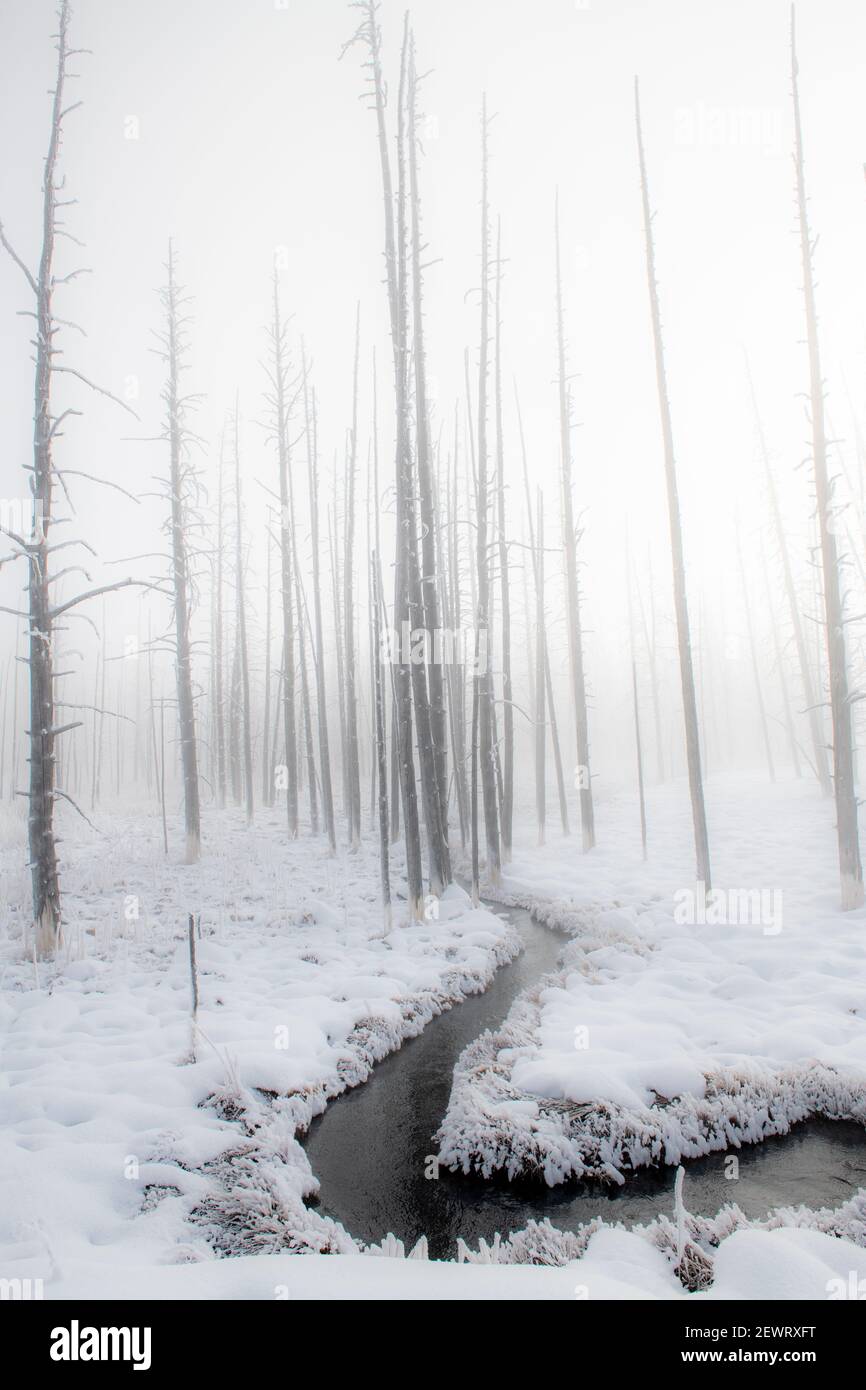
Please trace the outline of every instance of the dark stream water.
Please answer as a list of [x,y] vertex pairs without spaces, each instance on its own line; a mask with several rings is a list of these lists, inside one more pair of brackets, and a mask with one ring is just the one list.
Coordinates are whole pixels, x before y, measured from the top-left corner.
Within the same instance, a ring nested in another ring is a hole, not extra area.
[[[320,1181],[319,1210],[339,1220],[353,1236],[376,1242],[391,1231],[409,1246],[426,1234],[432,1258],[454,1258],[458,1236],[470,1243],[524,1227],[530,1219],[550,1219],[557,1228],[573,1230],[598,1215],[631,1225],[672,1211],[674,1169],[639,1170],[619,1189],[592,1183],[571,1183],[554,1188],[453,1174],[442,1168],[438,1179],[425,1178],[425,1159],[438,1148],[432,1139],[448,1105],[454,1064],[465,1046],[486,1029],[502,1023],[515,996],[553,968],[566,938],[536,923],[523,909],[501,910],[520,931],[526,947],[519,959],[500,969],[485,994],[471,997],[427,1025],[423,1033],[377,1065],[368,1081],[332,1101],[312,1125],[304,1143],[314,1172]],[[735,1201],[749,1216],[761,1216],[779,1205],[837,1206],[866,1184],[866,1132],[856,1124],[813,1121],[795,1128],[789,1135],[739,1149],[739,1179],[725,1178],[725,1154],[718,1153],[687,1163],[684,1196],[689,1211],[712,1216],[727,1202]]]

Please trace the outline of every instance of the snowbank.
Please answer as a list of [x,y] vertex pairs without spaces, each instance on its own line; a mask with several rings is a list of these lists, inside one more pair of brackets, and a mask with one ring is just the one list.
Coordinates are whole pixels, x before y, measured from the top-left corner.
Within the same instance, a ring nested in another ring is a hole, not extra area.
[[451,1101],[439,1135],[441,1160],[455,1169],[540,1174],[551,1186],[573,1176],[622,1181],[629,1170],[649,1164],[670,1163],[786,1133],[792,1124],[816,1114],[866,1123],[866,912],[842,914],[835,906],[832,825],[815,830],[830,815],[824,803],[798,784],[773,790],[733,782],[710,785],[719,905],[712,913],[688,881],[687,809],[675,803],[683,788],[657,792],[652,808],[674,853],[649,869],[637,860],[622,823],[628,804],[606,808],[611,819],[604,853],[565,858],[561,844],[516,854],[501,896],[574,933],[558,971],[515,1004],[502,1030],[474,1041],[458,1062]]
[[[519,933],[452,887],[442,900],[435,919],[409,927],[396,904],[394,930],[382,935],[375,847],[331,861],[319,842],[287,840],[283,818],[277,810],[250,830],[232,814],[206,823],[207,858],[190,868],[165,859],[155,817],[112,816],[100,835],[69,818],[64,822],[66,942],[64,959],[37,970],[22,951],[21,926],[27,902],[22,823],[4,825],[0,1014],[4,1066],[0,1086],[0,1275],[43,1278],[47,1292],[63,1286],[67,1268],[100,1268],[103,1296],[113,1293],[114,1270],[141,1268],[155,1286],[167,1264],[213,1260],[219,1255],[287,1249],[355,1250],[351,1236],[304,1205],[318,1186],[294,1134],[337,1093],[364,1080],[373,1064],[443,1010],[486,986],[496,969],[520,950]],[[191,1024],[187,913],[202,916],[198,955],[200,1005],[196,1030]],[[170,826],[172,844],[183,843],[178,827]]]

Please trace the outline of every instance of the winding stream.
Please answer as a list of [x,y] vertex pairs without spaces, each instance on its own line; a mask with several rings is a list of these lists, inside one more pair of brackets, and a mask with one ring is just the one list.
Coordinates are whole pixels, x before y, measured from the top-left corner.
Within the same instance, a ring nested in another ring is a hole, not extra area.
[[[432,1258],[454,1258],[458,1236],[471,1245],[547,1217],[559,1228],[572,1230],[596,1216],[633,1225],[672,1210],[673,1169],[641,1170],[616,1189],[588,1183],[571,1183],[554,1188],[453,1174],[442,1168],[438,1179],[425,1178],[425,1158],[437,1151],[433,1138],[448,1104],[454,1064],[465,1046],[485,1030],[502,1024],[516,995],[554,968],[565,937],[539,924],[523,909],[496,909],[519,929],[526,948],[519,958],[498,971],[489,988],[434,1019],[419,1036],[379,1063],[366,1083],[331,1101],[323,1115],[314,1120],[303,1143],[320,1184],[319,1210],[340,1221],[354,1236],[376,1242],[392,1231],[408,1248],[425,1233]],[[750,1216],[759,1217],[779,1205],[837,1206],[866,1184],[866,1136],[860,1125],[812,1120],[784,1136],[739,1149],[739,1179],[726,1180],[723,1152],[692,1161],[686,1167],[685,1202],[695,1214],[714,1215],[724,1203],[734,1201]]]

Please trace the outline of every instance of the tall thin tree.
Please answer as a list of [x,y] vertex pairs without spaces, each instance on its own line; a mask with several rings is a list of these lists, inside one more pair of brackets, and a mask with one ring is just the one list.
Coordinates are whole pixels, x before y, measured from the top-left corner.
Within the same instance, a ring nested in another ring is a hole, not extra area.
[[824,625],[830,685],[830,699],[833,735],[833,773],[842,905],[844,911],[864,905],[863,873],[859,846],[857,801],[855,788],[851,706],[845,635],[845,621],[834,522],[832,484],[829,478],[825,421],[825,388],[821,365],[813,261],[814,243],[809,225],[795,27],[795,9],[791,7],[791,73],[794,117],[796,192],[810,380],[811,443],[823,585]]
[[698,717],[689,620],[681,520],[671,414],[668,393],[656,270],[650,198],[642,132],[638,78],[634,80],[636,130],[640,173],[647,270],[658,397],[661,419],[670,534],[674,593],[687,760],[696,856],[697,877],[709,891],[711,884],[710,858],[703,785]]

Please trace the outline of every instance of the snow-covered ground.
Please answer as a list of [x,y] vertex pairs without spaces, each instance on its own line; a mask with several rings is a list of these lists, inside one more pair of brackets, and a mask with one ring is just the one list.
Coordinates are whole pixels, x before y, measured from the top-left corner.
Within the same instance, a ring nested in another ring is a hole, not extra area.
[[[397,908],[394,931],[383,937],[374,848],[333,860],[309,837],[290,845],[278,809],[249,829],[233,811],[205,819],[206,856],[191,868],[163,855],[159,820],[149,814],[100,814],[98,834],[64,813],[66,952],[55,965],[37,967],[22,954],[21,929],[27,902],[23,824],[10,816],[2,826],[0,965],[0,1278],[42,1279],[46,1298],[325,1298],[824,1298],[866,1275],[866,1209],[858,1196],[841,1213],[784,1212],[761,1225],[727,1211],[713,1223],[660,1221],[630,1232],[599,1223],[575,1237],[536,1227],[492,1250],[460,1251],[461,1263],[408,1259],[392,1241],[365,1253],[346,1231],[305,1204],[317,1184],[294,1134],[340,1090],[362,1081],[375,1061],[488,979],[519,947],[513,928],[454,889],[424,925],[406,927]],[[806,788],[712,779],[709,794],[717,886],[782,892],[782,919],[745,926],[693,926],[673,921],[672,894],[687,884],[691,853],[682,784],[651,796],[651,861],[641,864],[630,800],[600,803],[599,850],[586,859],[556,835],[539,851],[526,833],[509,868],[505,893],[576,929],[566,969],[538,998],[518,1002],[500,1040],[481,1042],[477,1074],[463,1058],[442,1149],[456,1162],[489,1133],[492,1105],[500,1159],[540,1152],[556,1179],[585,1151],[572,1115],[582,1103],[611,1116],[690,1115],[690,1127],[662,1128],[657,1156],[672,1163],[709,1142],[700,1121],[713,1078],[751,1077],[739,1097],[740,1129],[719,1129],[724,1146],[784,1127],[808,1099],[811,1073],[825,1110],[863,1115],[866,1050],[865,914],[836,911],[831,811]],[[200,1006],[195,1033],[191,1017],[187,913],[201,913],[198,955]],[[601,1146],[610,1169],[623,1167],[623,1153],[608,1136]],[[783,1074],[792,1078],[782,1098],[755,1093]],[[644,1130],[645,1153],[629,1140],[633,1160],[648,1159],[656,1138]],[[688,1295],[674,1268],[678,1261],[698,1289]],[[656,860],[653,843],[674,847]]]
[[609,820],[620,816],[619,835],[599,834],[600,847],[592,855],[564,854],[561,837],[541,849],[520,847],[505,875],[502,898],[532,907],[537,915],[575,932],[559,970],[536,994],[518,1000],[502,1030],[471,1045],[461,1058],[442,1134],[442,1156],[452,1167],[541,1171],[551,1185],[571,1176],[600,1176],[622,1183],[624,1171],[649,1163],[668,1163],[786,1132],[791,1124],[812,1114],[866,1121],[866,910],[843,914],[838,908],[832,811],[805,782],[776,787],[739,778],[712,780],[708,791],[716,893],[703,901],[692,877],[688,814],[681,785],[656,791],[650,802],[651,840],[674,848],[646,863],[623,833],[630,802],[607,807]]
[[[406,927],[397,904],[394,930],[383,936],[375,853],[367,849],[334,862],[310,839],[287,843],[283,818],[277,812],[250,829],[233,813],[207,820],[207,856],[190,868],[165,859],[157,818],[102,816],[99,835],[66,819],[66,951],[55,965],[38,967],[23,957],[20,924],[27,897],[22,823],[4,825],[4,925],[0,1029],[4,1040],[0,1119],[0,1270],[4,1277],[41,1277],[52,1292],[80,1262],[94,1272],[104,1295],[112,1294],[116,1270],[137,1269],[145,1284],[165,1264],[214,1258],[214,1248],[280,1248],[293,1238],[300,1248],[354,1249],[352,1239],[302,1205],[317,1183],[293,1134],[341,1090],[364,1079],[373,1064],[435,1015],[488,983],[497,967],[520,949],[516,931],[452,887],[428,923]],[[193,1036],[187,915],[201,914],[201,937],[196,942],[200,996],[197,1030]],[[260,1091],[290,1098],[268,1105]],[[170,826],[171,844],[182,843],[178,826]]]

